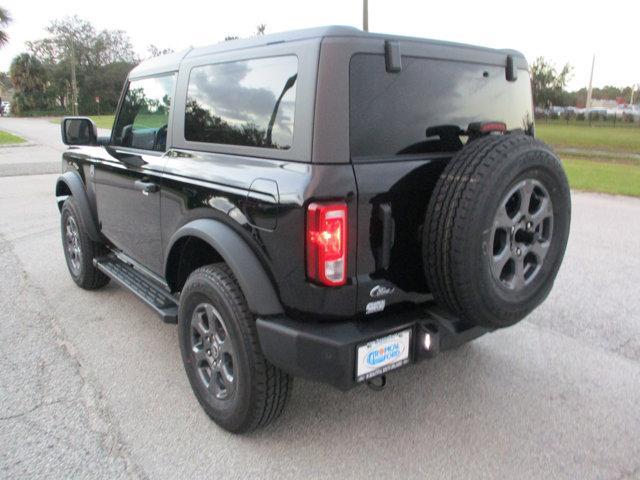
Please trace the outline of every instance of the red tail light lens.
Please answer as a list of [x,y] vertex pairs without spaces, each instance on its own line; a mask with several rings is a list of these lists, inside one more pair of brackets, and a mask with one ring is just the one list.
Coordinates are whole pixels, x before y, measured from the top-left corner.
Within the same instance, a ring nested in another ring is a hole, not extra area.
[[489,133],[496,132],[505,133],[507,130],[506,124],[502,122],[485,122],[480,124],[480,133]]
[[307,233],[306,237],[307,249],[307,274],[309,279],[318,283],[329,286],[337,286],[346,284],[347,253],[347,204],[325,204],[313,203],[308,206],[307,219]]

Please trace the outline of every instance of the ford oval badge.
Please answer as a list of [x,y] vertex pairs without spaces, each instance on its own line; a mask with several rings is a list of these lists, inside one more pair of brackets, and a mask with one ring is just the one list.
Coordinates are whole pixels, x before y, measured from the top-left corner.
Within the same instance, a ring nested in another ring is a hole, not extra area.
[[373,287],[370,292],[370,297],[373,298],[379,298],[390,294],[394,292],[395,289],[393,287],[381,285],[376,285],[378,286]]

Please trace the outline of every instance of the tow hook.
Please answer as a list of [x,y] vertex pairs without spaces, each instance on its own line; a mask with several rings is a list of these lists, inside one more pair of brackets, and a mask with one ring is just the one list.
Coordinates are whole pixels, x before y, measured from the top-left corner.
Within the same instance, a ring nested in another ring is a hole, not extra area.
[[369,380],[366,381],[366,385],[371,389],[375,391],[382,391],[386,386],[387,382],[386,375],[383,374],[373,379]]

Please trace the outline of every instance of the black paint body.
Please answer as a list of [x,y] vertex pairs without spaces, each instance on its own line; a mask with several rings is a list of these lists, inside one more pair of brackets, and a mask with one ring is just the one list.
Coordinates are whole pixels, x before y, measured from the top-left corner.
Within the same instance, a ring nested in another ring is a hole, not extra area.
[[[178,229],[196,219],[214,219],[230,226],[249,247],[264,268],[287,317],[298,320],[327,320],[364,318],[367,304],[372,301],[371,290],[378,285],[387,286],[386,309],[412,308],[431,299],[424,277],[421,250],[421,228],[432,188],[452,154],[439,152],[353,160],[350,153],[349,135],[350,59],[358,53],[384,56],[386,36],[361,34],[349,29],[330,29],[263,45],[252,39],[233,48],[222,46],[194,50],[134,69],[129,80],[174,72],[177,76],[175,95],[170,111],[166,152],[154,152],[113,146],[74,146],[63,154],[63,170],[77,171],[84,182],[90,206],[103,241],[134,260],[172,288],[168,277],[171,240]],[[296,55],[298,60],[297,91],[293,145],[288,151],[188,142],[184,135],[184,108],[189,72],[196,65],[271,55]],[[322,287],[307,280],[305,269],[305,230],[306,208],[310,202],[344,200],[348,207],[348,284],[338,287]],[[438,42],[396,38],[402,55],[438,58],[502,68],[513,53]],[[517,56],[518,67],[525,70],[519,81],[528,82],[525,60]],[[525,119],[530,111],[530,96],[524,100],[529,109],[518,113]],[[143,191],[146,184],[153,184],[153,191]],[[480,106],[477,119],[500,120],[483,118]],[[384,75],[403,75],[402,71]]]

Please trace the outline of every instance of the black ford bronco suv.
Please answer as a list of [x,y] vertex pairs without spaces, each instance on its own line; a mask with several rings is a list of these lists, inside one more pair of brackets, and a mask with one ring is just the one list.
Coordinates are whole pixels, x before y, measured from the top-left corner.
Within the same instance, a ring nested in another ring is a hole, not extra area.
[[528,64],[519,52],[368,33],[345,27],[328,27],[233,41],[151,59],[134,68],[126,81],[110,138],[102,138],[89,118],[70,117],[63,120],[63,172],[56,185],[65,256],[73,280],[84,289],[97,289],[113,280],[130,290],[168,322],[177,322],[182,359],[195,396],[211,419],[230,432],[244,432],[266,425],[282,413],[296,375],[345,390],[361,383],[380,388],[391,370],[429,358],[490,331],[515,324],[539,305],[550,292],[564,254],[570,226],[570,193],[560,161],[549,148],[535,138]]

